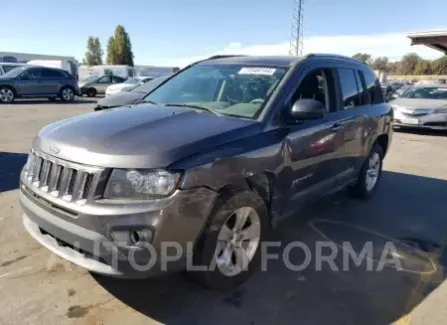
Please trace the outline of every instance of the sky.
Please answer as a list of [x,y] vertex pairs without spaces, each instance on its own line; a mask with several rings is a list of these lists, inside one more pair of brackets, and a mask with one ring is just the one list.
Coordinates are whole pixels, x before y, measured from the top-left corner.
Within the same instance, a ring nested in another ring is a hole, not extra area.
[[[80,62],[86,51],[87,37],[92,36],[99,37],[105,51],[107,41],[118,24],[124,25],[130,36],[135,57],[135,64],[148,65],[183,66],[193,61],[216,54],[288,55],[294,0],[97,0],[78,0],[71,2],[56,0],[21,0],[2,2],[2,16],[0,20],[0,51],[75,56]],[[358,52],[366,52],[376,56],[386,56],[395,61],[408,52],[415,52],[427,59],[433,59],[441,56],[440,52],[421,46],[411,46],[406,33],[433,30],[447,30],[447,0],[432,0],[426,2],[419,0],[362,0],[304,0],[304,53],[317,52],[342,54],[351,56]]]

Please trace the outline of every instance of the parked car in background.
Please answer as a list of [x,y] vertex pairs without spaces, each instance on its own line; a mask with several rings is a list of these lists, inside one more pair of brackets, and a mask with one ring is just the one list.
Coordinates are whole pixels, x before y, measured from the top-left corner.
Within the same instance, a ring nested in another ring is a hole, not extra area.
[[381,83],[381,88],[383,95],[387,102],[393,99],[393,95],[395,92],[395,91],[391,85],[387,83]]
[[105,94],[107,96],[113,95],[123,91],[131,89],[143,84],[155,78],[151,77],[131,77],[124,81],[123,83],[111,85],[107,87]]
[[0,76],[18,67],[25,65],[26,64],[18,63],[0,62]]
[[42,66],[51,68],[55,68],[64,70],[71,74],[77,81],[78,79],[78,69],[77,64],[70,60],[31,60],[27,62],[27,64],[37,66]]
[[94,108],[95,111],[106,109],[122,106],[135,104],[151,91],[161,84],[163,82],[171,76],[169,75],[161,77],[159,77],[151,80],[141,85],[138,85],[133,88],[123,91],[114,95],[111,95],[99,100]]
[[71,102],[79,92],[77,81],[71,74],[64,70],[52,68],[38,67],[37,66],[23,65],[12,70],[0,76],[0,103],[11,103],[18,98],[43,98],[47,97],[51,100],[58,98],[65,102]]
[[392,93],[394,94],[391,95],[392,99],[394,99],[399,98],[405,91],[411,87],[413,86],[409,84],[406,84],[404,85]]
[[419,84],[410,87],[398,98],[390,102],[394,112],[394,127],[406,127],[421,128],[439,130],[447,130],[447,85],[439,84]]
[[135,76],[135,72],[132,66],[124,65],[102,65],[90,66],[82,65],[78,67],[79,75],[79,80],[84,80],[84,79],[92,76],[96,76],[111,75],[120,77],[126,79]]
[[246,280],[260,265],[271,227],[287,216],[299,217],[299,209],[307,203],[347,187],[353,196],[364,199],[373,196],[379,189],[383,161],[392,139],[392,110],[384,101],[377,78],[368,65],[347,57],[311,54],[304,57],[260,57],[240,56],[211,58],[188,66],[151,91],[142,103],[130,109],[123,108],[91,113],[56,122],[43,128],[33,142],[29,156],[20,177],[20,196],[24,227],[35,240],[55,254],[93,272],[116,277],[148,277],[187,269],[205,287],[220,290],[231,290]]
[[94,97],[98,94],[105,94],[107,87],[114,84],[119,84],[123,83],[126,79],[124,78],[112,75],[104,75],[102,76],[94,76],[88,77],[83,80],[79,81],[79,88],[82,95],[86,95],[89,97]]

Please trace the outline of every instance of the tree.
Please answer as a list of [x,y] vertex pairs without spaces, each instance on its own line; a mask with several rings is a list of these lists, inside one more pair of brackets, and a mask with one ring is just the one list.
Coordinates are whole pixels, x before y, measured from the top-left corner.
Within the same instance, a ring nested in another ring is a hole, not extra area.
[[134,60],[130,38],[124,27],[120,25],[118,25],[115,30],[114,35],[109,39],[107,49],[107,63],[115,65],[125,65],[134,66],[133,58]]
[[117,55],[115,47],[115,41],[113,37],[110,37],[108,41],[107,48],[107,56],[106,60],[107,64],[112,65],[118,64],[117,63]]
[[88,39],[87,44],[87,51],[83,60],[83,63],[89,66],[98,65],[102,64],[102,59],[103,51],[100,43],[99,38],[90,36]]
[[400,62],[398,61],[396,62],[388,62],[387,65],[387,71],[391,74],[400,74],[401,68]]
[[372,61],[371,59],[371,55],[367,53],[357,53],[352,57],[363,62],[369,65],[371,65]]
[[416,67],[418,64],[418,62],[422,60],[420,56],[415,53],[409,53],[404,56],[401,61],[401,70],[402,74],[406,75],[410,75],[415,73]]
[[384,71],[388,71],[388,61],[389,61],[387,57],[379,57],[375,59],[372,64],[372,68],[376,70]]
[[418,75],[427,75],[431,74],[431,62],[426,60],[420,60],[416,65],[414,73]]
[[433,74],[440,75],[447,75],[447,55],[444,56],[431,62],[432,72]]
[[104,53],[102,49],[102,47],[100,41],[98,37],[97,36],[94,40],[94,54],[95,60],[96,65],[102,65],[103,63],[102,57]]

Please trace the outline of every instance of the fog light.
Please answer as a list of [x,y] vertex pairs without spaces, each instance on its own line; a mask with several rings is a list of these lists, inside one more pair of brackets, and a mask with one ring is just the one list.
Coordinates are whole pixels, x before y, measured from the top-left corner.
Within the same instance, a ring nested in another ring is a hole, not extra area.
[[121,246],[140,246],[146,243],[151,243],[153,239],[153,233],[152,229],[148,228],[139,228],[137,229],[115,229],[111,231],[111,235],[114,240]]
[[140,236],[138,231],[130,231],[130,240],[133,245],[137,245],[140,241]]

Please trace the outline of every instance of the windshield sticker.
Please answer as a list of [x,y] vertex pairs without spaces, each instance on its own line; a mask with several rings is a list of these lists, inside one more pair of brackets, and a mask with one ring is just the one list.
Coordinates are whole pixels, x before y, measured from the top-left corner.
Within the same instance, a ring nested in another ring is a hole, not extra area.
[[276,69],[272,68],[251,67],[243,67],[238,73],[238,74],[253,75],[264,75],[271,76],[275,73]]

